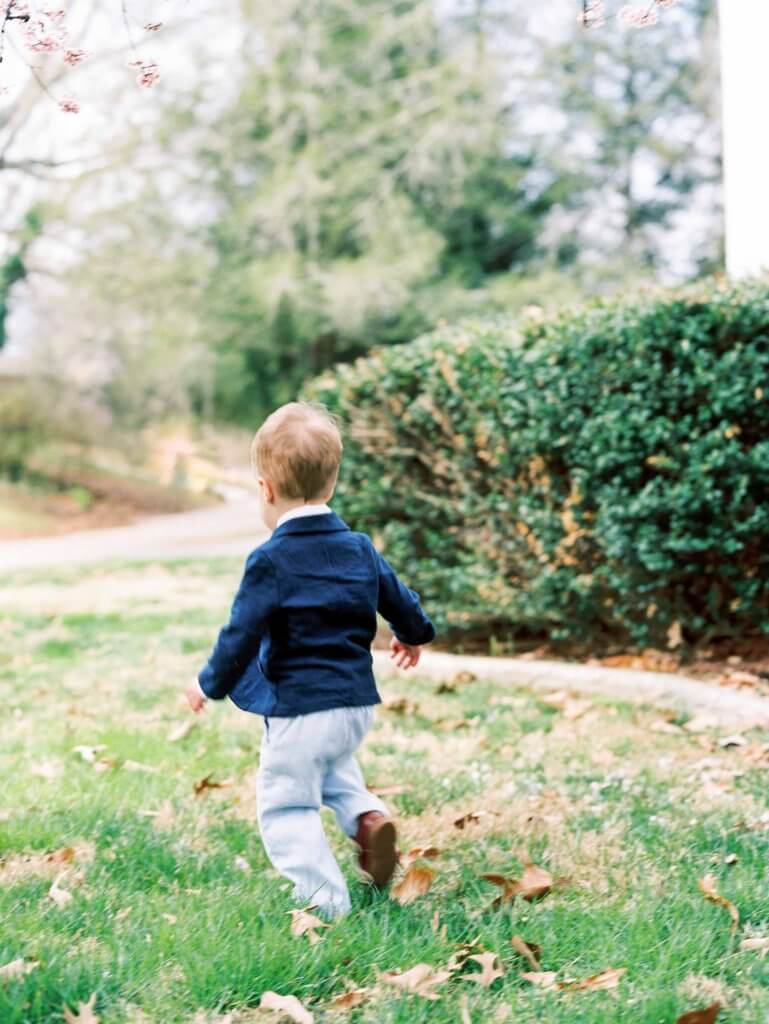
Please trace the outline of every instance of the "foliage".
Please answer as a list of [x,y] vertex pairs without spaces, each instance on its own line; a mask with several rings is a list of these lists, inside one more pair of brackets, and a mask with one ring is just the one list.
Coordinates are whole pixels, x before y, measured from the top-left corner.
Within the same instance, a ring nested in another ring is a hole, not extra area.
[[356,527],[376,532],[389,557],[415,584],[444,628],[501,637],[544,632],[556,640],[604,637],[633,640],[640,645],[678,643],[679,628],[687,641],[769,629],[769,285],[764,281],[733,287],[717,281],[697,288],[642,297],[639,301],[595,303],[579,312],[525,320],[478,322],[438,331],[407,346],[381,351],[318,381],[309,392],[341,415],[347,434],[344,470],[338,493],[342,511]]

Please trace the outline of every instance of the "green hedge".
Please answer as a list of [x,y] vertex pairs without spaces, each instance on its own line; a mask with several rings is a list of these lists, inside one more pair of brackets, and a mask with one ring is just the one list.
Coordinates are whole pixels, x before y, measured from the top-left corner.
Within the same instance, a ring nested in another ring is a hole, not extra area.
[[555,641],[604,640],[656,647],[769,631],[769,282],[734,286],[718,281],[685,290],[592,306],[580,311],[513,322],[470,323],[437,331],[409,345],[378,351],[315,382],[309,393],[341,416],[346,432],[345,463],[338,490],[339,509],[354,526],[372,533],[445,630],[504,640],[545,635]]

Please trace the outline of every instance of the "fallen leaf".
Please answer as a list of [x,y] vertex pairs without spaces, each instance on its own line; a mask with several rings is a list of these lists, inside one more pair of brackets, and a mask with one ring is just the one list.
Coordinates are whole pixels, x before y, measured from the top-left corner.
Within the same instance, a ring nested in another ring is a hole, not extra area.
[[757,951],[766,954],[769,949],[769,937],[757,937],[753,936],[742,940],[739,947],[741,951]]
[[451,972],[447,970],[435,971],[432,966],[425,964],[418,964],[407,971],[401,973],[381,972],[378,976],[380,980],[387,984],[429,1000],[437,1000],[440,996],[433,990],[451,978]]
[[369,791],[376,795],[383,796],[399,795],[411,791],[411,786],[403,784],[392,784],[394,785],[378,786],[368,786]]
[[115,915],[115,920],[122,920],[129,916],[133,909],[131,905],[118,911]]
[[715,1002],[705,1009],[690,1011],[679,1016],[676,1020],[676,1024],[714,1024],[719,1015],[721,1007],[721,1003]]
[[683,644],[683,634],[681,625],[679,621],[674,621],[670,626],[666,633],[667,639],[667,645],[669,649],[675,649]]
[[472,1024],[472,1020],[466,998],[464,995],[460,1004],[460,1024]]
[[4,981],[15,980],[23,977],[39,966],[40,961],[34,960],[27,961],[23,958],[18,958],[0,967],[0,980]]
[[456,681],[444,681],[439,684],[435,691],[436,694],[441,695],[439,694],[455,693],[457,689],[457,685]]
[[48,896],[55,902],[57,906],[62,907],[69,903],[73,898],[72,893],[60,887],[58,882],[67,874],[67,870],[59,874],[54,880],[51,887],[48,892]]
[[719,740],[719,746],[725,749],[736,747],[743,747],[747,746],[747,741],[745,737],[739,734],[735,734],[724,737]]
[[31,774],[45,779],[49,781],[55,779],[61,774],[62,768],[59,762],[48,759],[44,760],[31,768]]
[[165,912],[160,915],[169,923],[173,924],[177,923],[177,917],[170,913]]
[[117,760],[110,758],[103,758],[94,762],[93,767],[95,772],[102,773],[117,767]]
[[482,818],[491,816],[491,812],[480,810],[478,811],[470,812],[454,820],[453,824],[455,828],[462,830],[469,824],[479,823]]
[[719,723],[716,717],[710,714],[705,713],[696,715],[686,722],[683,727],[687,731],[695,733],[717,728]]
[[405,697],[400,697],[384,703],[384,710],[397,714],[416,714],[419,708],[419,704],[410,700]]
[[451,681],[452,683],[457,684],[468,683],[477,681],[477,677],[473,672],[466,670],[462,670],[455,674]]
[[260,1002],[260,1009],[277,1011],[283,1018],[287,1018],[297,1024],[314,1024],[314,1015],[304,1007],[297,997],[292,995],[282,996],[270,990],[262,994]]
[[291,934],[297,937],[307,935],[310,945],[314,945],[321,941],[322,937],[318,932],[318,929],[330,928],[330,925],[324,922],[319,918],[310,912],[313,908],[311,907],[305,910],[296,909],[289,912],[292,918],[291,929]]
[[98,744],[93,746],[79,745],[72,748],[73,752],[78,754],[85,761],[93,764],[97,759],[97,753],[106,749],[106,744]]
[[193,788],[195,796],[200,796],[209,790],[223,788],[225,784],[213,781],[212,778],[212,773],[211,773],[195,783]]
[[478,953],[468,957],[468,961],[473,961],[479,964],[481,968],[480,974],[477,972],[460,975],[461,979],[474,982],[485,988],[490,986],[497,978],[503,977],[504,973],[496,953],[491,952]]
[[369,990],[365,988],[361,988],[351,990],[336,997],[330,1002],[330,1009],[339,1012],[346,1012],[367,1002],[369,998]]
[[446,966],[446,970],[453,973],[464,968],[469,958],[476,954],[484,952],[479,936],[471,942],[461,944],[455,948]]
[[67,1024],[99,1024],[99,1018],[94,1011],[94,1006],[97,993],[93,993],[87,1003],[79,1002],[76,1011],[74,1013],[65,1005],[63,1012],[64,1019]]
[[520,976],[534,985],[542,988],[551,989],[556,987],[557,972],[550,971],[540,972],[522,972]]
[[442,732],[452,732],[459,729],[469,728],[473,724],[470,720],[462,718],[463,719],[440,719],[433,722],[433,727]]
[[540,961],[542,950],[539,945],[528,942],[518,935],[514,935],[510,940],[512,946],[530,965],[535,971],[539,971],[541,966]]
[[170,731],[167,738],[170,743],[177,742],[187,737],[196,726],[197,722],[193,719],[190,719],[179,724]]
[[731,865],[739,862],[739,857],[734,853],[729,853],[724,858],[724,864]]
[[563,982],[558,985],[561,990],[582,991],[587,991],[606,990],[616,988],[619,984],[619,980],[626,972],[627,968],[607,968],[599,973],[578,981],[570,982]]
[[410,903],[429,892],[435,874],[430,868],[417,865],[412,865],[406,872],[404,876],[391,890],[393,898],[402,905]]
[[408,867],[417,860],[422,859],[435,859],[440,856],[442,852],[439,848],[432,846],[426,847],[414,847],[405,854],[402,855],[401,861],[402,867]]
[[651,732],[674,735],[683,733],[683,729],[674,723],[664,720],[658,720],[651,723],[649,727]]
[[699,882],[699,887],[707,900],[723,907],[728,910],[732,920],[731,933],[735,933],[739,925],[740,916],[737,908],[734,904],[718,893],[717,888],[717,879],[711,874],[706,874]]
[[158,771],[157,767],[149,765],[131,759],[127,759],[123,762],[122,766],[125,770],[137,772],[154,773]]
[[512,902],[518,895],[530,902],[547,894],[556,882],[549,872],[538,866],[530,863],[526,865],[521,878],[511,878],[495,873],[485,873],[480,877],[503,889],[502,893],[494,902],[493,906],[497,907],[503,903]]
[[241,855],[235,855],[234,862],[235,866],[246,874],[250,874],[252,872],[252,868],[249,862]]
[[571,721],[576,720],[594,707],[592,701],[574,696],[565,691],[555,691],[539,698],[541,703],[560,711],[566,719]]

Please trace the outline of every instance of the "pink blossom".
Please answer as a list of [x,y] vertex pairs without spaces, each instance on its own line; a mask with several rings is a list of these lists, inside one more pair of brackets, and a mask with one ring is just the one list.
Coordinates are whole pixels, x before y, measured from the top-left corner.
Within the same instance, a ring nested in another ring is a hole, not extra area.
[[77,66],[88,56],[87,52],[81,49],[69,49],[64,54],[63,59],[66,64],[73,66]]
[[658,20],[657,11],[652,7],[645,5],[625,5],[617,12],[617,17],[621,22],[630,27],[637,28],[643,28],[656,24]]
[[138,86],[148,88],[154,86],[160,78],[160,74],[158,66],[155,62],[138,59],[129,63],[129,67],[139,69],[136,79]]
[[80,112],[80,105],[77,100],[71,97],[60,99],[59,106],[63,112],[76,114]]

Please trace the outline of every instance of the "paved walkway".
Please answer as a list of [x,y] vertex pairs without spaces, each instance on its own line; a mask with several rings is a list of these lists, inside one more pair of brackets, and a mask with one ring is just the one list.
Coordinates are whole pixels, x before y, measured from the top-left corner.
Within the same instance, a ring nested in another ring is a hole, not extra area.
[[127,526],[81,531],[59,536],[0,542],[0,572],[26,568],[38,568],[112,561],[131,561],[158,560],[225,555],[243,557],[267,536],[258,514],[254,498],[242,498],[216,506],[177,514],[147,517]]
[[[576,694],[622,700],[628,703],[674,710],[700,719],[703,726],[738,728],[769,728],[769,699],[755,695],[688,678],[677,674],[648,672],[560,662],[458,655],[428,650],[423,653],[417,670],[420,676],[448,682],[462,673],[469,673],[472,677],[544,692],[567,690]],[[388,651],[374,651],[375,672],[380,679],[407,674],[393,667]]]

